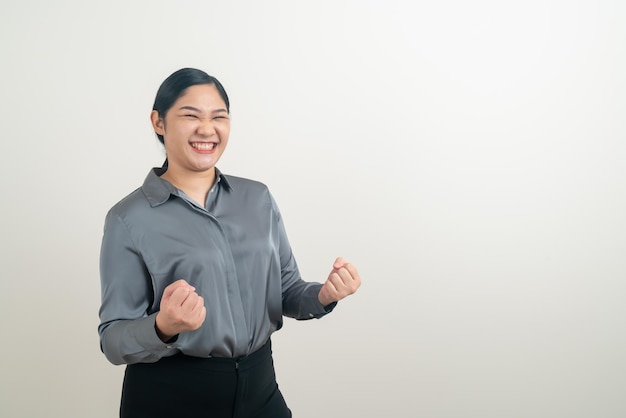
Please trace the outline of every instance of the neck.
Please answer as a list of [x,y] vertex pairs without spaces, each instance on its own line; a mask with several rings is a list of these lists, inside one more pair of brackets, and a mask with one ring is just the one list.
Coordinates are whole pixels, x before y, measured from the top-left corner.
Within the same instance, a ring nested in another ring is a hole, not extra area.
[[208,170],[204,172],[182,172],[170,166],[167,170],[161,177],[169,182],[174,186],[182,191],[198,203],[204,208],[207,196],[216,179],[215,169]]

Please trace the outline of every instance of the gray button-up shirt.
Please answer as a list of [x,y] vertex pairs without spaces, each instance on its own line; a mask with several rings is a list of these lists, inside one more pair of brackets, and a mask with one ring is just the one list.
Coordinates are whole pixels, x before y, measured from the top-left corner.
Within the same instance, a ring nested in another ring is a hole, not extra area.
[[[198,205],[181,191],[159,177],[163,169],[154,168],[148,175],[143,185],[114,206],[106,216],[100,259],[102,298],[99,332],[102,351],[113,364],[152,362],[179,352],[197,357],[236,357],[252,353],[264,345],[272,333],[282,327],[282,315],[300,319],[320,318],[332,309],[334,305],[324,308],[317,298],[322,284],[303,282],[290,247],[279,210],[267,187],[259,182],[221,174],[216,170],[218,180],[210,191],[205,208]],[[155,319],[164,289],[179,279],[186,279],[205,300],[207,312],[205,323],[196,331],[181,333],[174,342],[163,343],[155,332]]]

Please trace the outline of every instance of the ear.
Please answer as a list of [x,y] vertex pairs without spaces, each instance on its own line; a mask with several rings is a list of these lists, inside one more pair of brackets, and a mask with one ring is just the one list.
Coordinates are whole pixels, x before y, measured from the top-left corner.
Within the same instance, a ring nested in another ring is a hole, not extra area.
[[162,135],[164,135],[165,131],[164,130],[164,121],[161,117],[160,119],[158,112],[155,110],[153,110],[150,115],[151,122],[154,130],[157,134]]

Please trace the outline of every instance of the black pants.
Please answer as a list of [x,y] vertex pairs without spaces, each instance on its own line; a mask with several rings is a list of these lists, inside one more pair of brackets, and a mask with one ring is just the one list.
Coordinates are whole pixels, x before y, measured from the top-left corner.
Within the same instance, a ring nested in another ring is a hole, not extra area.
[[123,385],[120,412],[120,418],[161,418],[288,418],[292,416],[277,385],[273,362],[270,341],[265,346],[249,356],[238,359],[200,358],[178,355],[162,359],[155,363],[141,363],[127,366]]

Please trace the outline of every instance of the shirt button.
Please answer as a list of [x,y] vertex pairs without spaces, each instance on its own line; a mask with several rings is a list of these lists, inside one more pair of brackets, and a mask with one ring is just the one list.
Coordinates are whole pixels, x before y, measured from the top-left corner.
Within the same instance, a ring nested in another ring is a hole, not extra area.
[[312,318],[314,318],[315,315],[311,313],[309,313],[309,317]]
[[169,349],[173,348],[173,346],[169,344],[165,346],[167,347],[165,348]]

